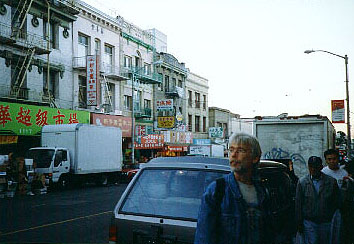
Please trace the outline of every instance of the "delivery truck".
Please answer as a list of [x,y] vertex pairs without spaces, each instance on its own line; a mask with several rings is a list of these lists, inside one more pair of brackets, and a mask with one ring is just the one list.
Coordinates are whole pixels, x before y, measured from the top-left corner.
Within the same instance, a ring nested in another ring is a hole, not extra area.
[[264,117],[256,117],[253,124],[253,133],[258,139],[261,146],[263,159],[291,159],[293,163],[295,172],[300,177],[308,174],[307,163],[310,156],[320,156],[325,164],[325,161],[323,153],[328,149],[335,148],[335,130],[333,125],[325,116],[315,115],[305,115],[303,116]]
[[85,182],[92,182],[104,185],[111,181],[117,181],[120,177],[122,166],[122,133],[120,128],[100,126],[84,124],[67,124],[63,125],[47,125],[42,128],[41,135],[41,147],[31,148],[28,152],[26,158],[32,159],[36,174],[43,174],[45,177],[46,185],[57,185],[63,188],[72,184],[77,184]]

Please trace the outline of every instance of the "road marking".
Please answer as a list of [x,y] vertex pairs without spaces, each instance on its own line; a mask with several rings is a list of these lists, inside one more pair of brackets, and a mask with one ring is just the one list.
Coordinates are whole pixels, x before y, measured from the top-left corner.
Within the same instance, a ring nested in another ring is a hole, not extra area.
[[75,221],[81,219],[93,217],[109,213],[112,213],[112,211],[106,211],[104,212],[103,212],[86,216],[79,217],[62,221],[46,224],[29,228],[20,230],[12,231],[13,232],[1,233],[0,231],[0,236],[5,236],[15,234],[22,232],[28,231],[51,226],[65,223]]

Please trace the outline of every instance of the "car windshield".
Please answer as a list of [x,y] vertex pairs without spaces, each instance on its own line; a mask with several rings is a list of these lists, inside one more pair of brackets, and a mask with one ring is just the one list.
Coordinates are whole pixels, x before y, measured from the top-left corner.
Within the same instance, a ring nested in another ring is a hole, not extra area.
[[51,162],[54,154],[54,150],[50,149],[32,149],[34,150],[29,150],[26,156],[26,158],[33,159],[33,161],[36,165],[36,168],[46,168],[50,167]]
[[120,210],[121,213],[128,213],[138,215],[159,216],[180,219],[192,219],[196,221],[197,217],[202,195],[206,187],[214,180],[229,172],[219,171],[168,169],[144,169],[135,183],[130,192],[126,197],[123,205]]

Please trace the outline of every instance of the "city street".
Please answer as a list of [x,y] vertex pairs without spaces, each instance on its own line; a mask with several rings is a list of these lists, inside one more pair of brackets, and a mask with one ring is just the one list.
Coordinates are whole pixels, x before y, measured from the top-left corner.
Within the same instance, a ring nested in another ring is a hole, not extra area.
[[0,243],[104,243],[108,243],[108,231],[111,214],[114,207],[127,185],[124,184],[105,187],[88,186],[64,191],[49,192],[47,195],[23,196],[17,195],[13,198],[0,199],[0,203],[1,207],[0,212],[1,219],[0,226]]

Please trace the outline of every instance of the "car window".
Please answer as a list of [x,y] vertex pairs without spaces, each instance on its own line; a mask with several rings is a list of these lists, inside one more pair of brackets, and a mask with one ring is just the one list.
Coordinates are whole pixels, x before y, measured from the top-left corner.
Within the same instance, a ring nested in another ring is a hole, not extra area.
[[195,170],[165,169],[144,169],[139,176],[130,192],[125,199],[120,211],[123,213],[128,213],[140,215],[149,215],[174,218],[179,218],[196,219],[198,214],[199,207],[201,202],[201,198],[206,187],[214,180],[229,172],[217,171]]

